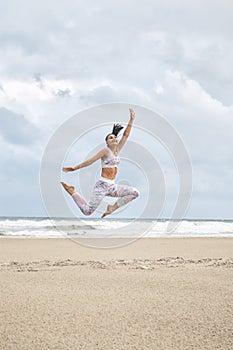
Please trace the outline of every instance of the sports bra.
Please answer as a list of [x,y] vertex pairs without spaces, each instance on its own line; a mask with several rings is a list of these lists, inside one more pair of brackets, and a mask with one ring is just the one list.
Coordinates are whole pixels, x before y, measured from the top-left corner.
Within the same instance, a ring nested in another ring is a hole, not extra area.
[[113,168],[116,167],[117,169],[120,162],[120,158],[118,156],[114,156],[111,150],[110,149],[111,155],[109,156],[104,160],[101,159],[102,167],[103,168]]

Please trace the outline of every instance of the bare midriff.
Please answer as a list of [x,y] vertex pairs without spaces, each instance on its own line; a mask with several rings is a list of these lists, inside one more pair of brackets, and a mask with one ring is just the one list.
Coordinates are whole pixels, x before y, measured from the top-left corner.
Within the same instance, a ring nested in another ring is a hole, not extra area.
[[114,168],[102,168],[102,171],[101,176],[108,179],[113,180],[114,180],[117,173],[117,167],[112,167]]

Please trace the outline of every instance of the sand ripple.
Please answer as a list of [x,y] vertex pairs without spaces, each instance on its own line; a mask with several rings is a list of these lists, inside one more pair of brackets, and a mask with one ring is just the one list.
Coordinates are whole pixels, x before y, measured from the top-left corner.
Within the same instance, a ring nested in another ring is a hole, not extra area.
[[37,261],[33,261],[25,263],[17,261],[12,261],[8,263],[0,263],[0,271],[7,270],[11,270],[20,272],[24,271],[35,272],[42,270],[50,269],[55,268],[60,268],[68,266],[88,266],[95,269],[114,269],[125,268],[129,269],[152,270],[162,266],[170,268],[187,267],[191,266],[208,267],[218,267],[233,268],[233,258],[205,258],[196,260],[190,259],[185,259],[181,257],[167,257],[169,258],[154,259],[122,259],[118,260],[98,261],[94,260],[82,261],[71,260],[71,259],[52,261],[47,260]]

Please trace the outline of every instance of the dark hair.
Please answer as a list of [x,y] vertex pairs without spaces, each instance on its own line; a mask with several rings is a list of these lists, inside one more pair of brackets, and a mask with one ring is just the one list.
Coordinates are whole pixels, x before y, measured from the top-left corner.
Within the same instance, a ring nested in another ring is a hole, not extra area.
[[124,127],[117,123],[118,124],[114,124],[113,127],[112,132],[107,135],[105,139],[106,142],[108,138],[108,136],[113,134],[113,135],[117,136],[119,133]]

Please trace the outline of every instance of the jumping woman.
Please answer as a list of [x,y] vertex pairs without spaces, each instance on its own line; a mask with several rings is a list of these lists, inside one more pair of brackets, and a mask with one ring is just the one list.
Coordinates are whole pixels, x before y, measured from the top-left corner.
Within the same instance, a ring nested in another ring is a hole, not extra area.
[[110,214],[120,207],[124,205],[138,197],[139,193],[137,189],[127,186],[115,184],[115,179],[120,161],[118,156],[128,137],[135,117],[135,113],[133,109],[130,109],[130,119],[121,139],[118,142],[117,136],[123,128],[120,124],[114,124],[112,133],[108,134],[105,139],[107,147],[104,148],[95,155],[89,159],[73,167],[65,167],[61,170],[65,172],[71,172],[90,165],[101,158],[102,172],[99,181],[95,184],[93,192],[88,203],[81,195],[76,192],[74,187],[61,182],[61,183],[64,188],[71,196],[84,215],[91,215],[99,205],[105,196],[119,197],[116,202],[112,205],[109,204],[105,212],[102,216],[102,218]]

